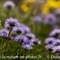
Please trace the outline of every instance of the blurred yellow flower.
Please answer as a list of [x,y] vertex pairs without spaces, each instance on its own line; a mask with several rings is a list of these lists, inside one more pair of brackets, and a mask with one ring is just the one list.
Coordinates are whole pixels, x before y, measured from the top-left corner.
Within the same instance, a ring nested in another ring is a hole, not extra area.
[[45,5],[44,5],[42,9],[43,13],[47,14],[48,13],[50,12],[50,8],[51,8],[55,9],[60,8],[60,1],[54,0],[48,0]]
[[[60,8],[60,0],[48,0],[42,7],[42,12],[46,14],[48,14],[49,13],[51,8],[54,9]],[[31,8],[33,4],[33,2],[36,2],[38,0],[24,0],[21,6],[20,7],[23,12],[28,12]],[[40,6],[40,8],[41,8],[41,7]]]
[[21,10],[24,12],[26,12],[30,10],[30,7],[29,7],[24,4],[20,6]]
[[21,6],[20,7],[23,12],[27,12],[31,9],[32,5],[35,0],[24,0]]
[[33,3],[31,2],[35,2],[35,0],[25,0],[25,1]]
[[44,14],[48,14],[49,12],[49,11],[48,7],[44,7],[43,6],[42,11]]

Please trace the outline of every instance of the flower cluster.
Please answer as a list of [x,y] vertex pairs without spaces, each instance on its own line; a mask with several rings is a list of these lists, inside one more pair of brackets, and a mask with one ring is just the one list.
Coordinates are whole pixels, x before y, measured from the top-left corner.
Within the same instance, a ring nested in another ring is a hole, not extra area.
[[60,20],[60,9],[56,9],[52,12],[54,13],[46,14],[45,16],[42,12],[41,15],[36,15],[31,18],[31,21],[34,22],[41,24],[50,26],[54,28],[58,28],[58,27]]
[[50,33],[48,38],[46,38],[45,43],[48,45],[45,46],[46,48],[47,49],[51,51],[53,51],[51,52],[59,55],[60,55],[60,29],[55,29],[51,32]]
[[[6,39],[4,38],[9,39],[7,38],[11,39],[15,40],[14,41],[22,44],[22,48],[25,48],[23,49],[28,50],[33,49],[33,45],[36,44],[41,44],[41,41],[37,39],[33,33],[32,34],[30,28],[25,25],[21,23],[18,23],[20,22],[16,19],[14,18],[10,18],[6,20],[5,24],[5,28],[6,29],[0,30],[0,37],[4,37],[2,38]],[[16,34],[16,36],[13,36],[13,34]]]
[[55,26],[59,24],[60,20],[60,9],[55,9],[52,13],[48,14],[44,17],[44,24],[46,24],[54,27]]
[[47,14],[44,18],[44,22],[43,23],[48,25],[53,26],[57,24],[58,22],[58,21],[54,14]]

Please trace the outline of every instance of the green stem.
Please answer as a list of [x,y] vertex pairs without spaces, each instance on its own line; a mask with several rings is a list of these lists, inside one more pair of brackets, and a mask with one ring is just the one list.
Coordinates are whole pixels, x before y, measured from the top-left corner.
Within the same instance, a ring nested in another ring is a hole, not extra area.
[[8,9],[6,13],[7,14],[7,18],[11,17],[10,16],[10,11],[12,11]]
[[27,52],[25,49],[24,60],[26,60],[26,56]]
[[51,60],[51,50],[50,52],[50,60]]
[[[22,50],[21,46],[21,43],[19,43],[20,45],[20,49],[18,49],[18,59],[16,60],[20,60],[21,58],[20,59]],[[19,53],[19,51],[20,51],[20,52]]]
[[41,45],[44,53],[43,58],[44,56],[44,60],[48,60],[47,57],[48,53],[44,46],[44,43],[41,44],[43,45]]
[[8,44],[10,39],[10,33],[11,35],[12,26],[8,35],[8,37],[6,41],[5,46],[2,48],[5,48],[5,52],[6,52]]

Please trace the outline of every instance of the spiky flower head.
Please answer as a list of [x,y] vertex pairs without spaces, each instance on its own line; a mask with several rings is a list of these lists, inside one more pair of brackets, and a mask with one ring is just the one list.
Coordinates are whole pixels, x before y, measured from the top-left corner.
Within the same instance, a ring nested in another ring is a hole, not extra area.
[[17,35],[14,39],[14,41],[19,42],[23,42],[29,39],[23,35]]
[[35,37],[35,35],[31,33],[28,33],[24,35],[29,39],[34,39]]
[[18,34],[23,33],[24,35],[25,31],[22,27],[18,26],[13,27],[13,30],[11,31],[18,33]]
[[26,50],[30,50],[34,48],[30,45],[28,44],[24,44],[26,45],[22,45],[22,49],[23,48]]
[[55,43],[54,41],[54,46],[59,46],[60,44],[60,39],[56,39]]
[[52,53],[55,53],[56,55],[60,55],[60,45],[58,46],[53,47],[53,49]]
[[21,23],[19,25],[19,23],[13,28],[13,32],[14,31],[19,33],[20,32],[24,34],[29,33],[31,32],[30,28],[25,25]]
[[0,36],[4,38],[8,38],[9,31],[5,29],[1,30],[0,31]]
[[49,35],[49,36],[57,38],[60,38],[60,29],[54,29]]
[[54,45],[49,44],[45,46],[46,49],[50,51],[54,51],[53,50]]
[[5,24],[5,28],[8,29],[10,29],[10,27],[13,27],[17,25],[18,24],[18,20],[14,18],[11,18],[10,16],[10,18],[6,20]]
[[35,44],[41,44],[41,41],[38,39],[35,38],[30,40]]
[[22,48],[24,48],[26,50],[34,49],[31,47],[35,44],[30,40],[26,40],[26,41],[22,43]]
[[49,15],[46,15],[43,23],[47,25],[53,26],[57,24],[58,22],[57,18],[52,14],[47,14]]
[[55,9],[54,13],[57,18],[60,17],[60,9]]
[[55,39],[57,38],[49,37],[45,39],[45,43],[48,44],[52,44],[50,45],[55,44],[53,43],[57,40]]

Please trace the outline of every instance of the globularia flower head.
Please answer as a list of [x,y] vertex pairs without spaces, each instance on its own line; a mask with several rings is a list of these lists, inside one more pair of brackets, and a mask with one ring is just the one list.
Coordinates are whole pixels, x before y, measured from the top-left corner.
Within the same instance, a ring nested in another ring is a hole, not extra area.
[[14,29],[11,31],[18,33],[23,33],[24,35],[25,31],[22,27],[18,26],[16,26],[12,28]]
[[21,27],[25,27],[25,25],[21,23],[18,23],[17,28],[18,26]]
[[58,46],[53,47],[53,49],[52,53],[56,53],[56,54],[60,55],[60,45]]
[[60,44],[60,39],[58,39],[54,42],[54,46],[59,46]]
[[60,9],[56,9],[54,12],[54,14],[57,16],[55,17],[60,17]]
[[57,40],[55,38],[51,37],[47,38],[45,40],[46,45],[47,44],[52,44]]
[[9,33],[9,31],[5,29],[1,30],[0,31],[0,36],[4,38],[7,38]]
[[46,49],[50,51],[54,51],[53,50],[54,45],[49,44],[45,46]]
[[42,23],[42,18],[40,16],[36,16],[31,19],[33,22],[39,23]]
[[25,33],[30,33],[31,31],[29,27],[25,26],[23,29],[25,30]]
[[28,33],[32,32],[31,31],[30,28],[26,26],[21,24],[21,27],[25,30],[25,34]]
[[41,44],[41,41],[35,38],[36,39],[31,39],[31,41],[35,44]]
[[8,28],[13,27],[17,25],[18,24],[18,20],[14,18],[10,18],[6,20],[5,24],[5,28],[10,29]]
[[57,38],[60,38],[60,29],[54,29],[49,35],[49,36]]
[[22,35],[19,35],[15,37],[14,40],[14,41],[19,42],[23,42],[27,40],[28,40],[28,38]]
[[57,18],[52,14],[48,14],[50,15],[46,15],[43,23],[48,25],[53,26],[57,24],[58,23]]
[[33,46],[35,44],[30,40],[27,39],[22,43],[23,45],[26,44]]
[[31,45],[27,44],[24,45],[23,43],[22,48],[26,49],[24,50],[29,50],[33,49]]
[[3,6],[5,9],[14,9],[15,7],[15,5],[13,1],[6,1]]
[[16,24],[16,27],[13,28],[13,31],[17,32],[17,31],[21,32],[25,34],[26,33],[30,33],[31,32],[30,28],[24,25],[25,24],[19,24],[19,22],[17,26]]
[[34,45],[32,41],[30,40],[26,40],[26,41],[22,43],[22,48],[25,48],[23,49],[28,50],[33,49],[32,46]]
[[35,35],[31,33],[28,33],[24,35],[29,39],[34,39],[35,37]]

